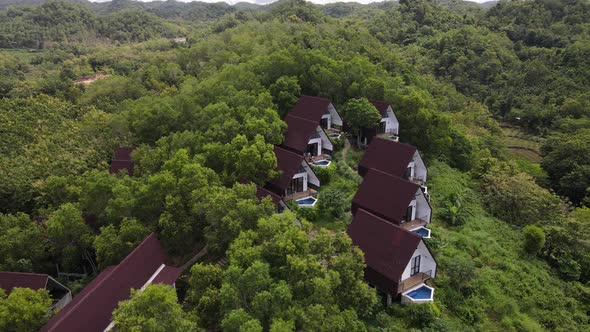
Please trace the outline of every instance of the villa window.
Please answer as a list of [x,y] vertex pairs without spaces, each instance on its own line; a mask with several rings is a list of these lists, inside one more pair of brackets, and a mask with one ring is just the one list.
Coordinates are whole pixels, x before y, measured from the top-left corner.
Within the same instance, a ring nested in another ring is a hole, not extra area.
[[287,191],[288,194],[291,194],[303,191],[304,179],[303,177],[297,177],[299,178],[292,179],[288,188]]
[[411,272],[411,276],[412,276],[420,272],[420,266],[421,256],[419,255],[412,259]]
[[386,123],[387,122],[383,121],[379,123],[378,132],[380,134],[385,133],[386,131]]
[[405,220],[407,222],[408,222],[413,220],[412,216],[413,212],[413,206],[411,205],[409,206],[408,207],[406,211]]
[[412,167],[407,167],[405,172],[403,176],[404,179],[410,179],[412,171]]
[[328,129],[328,118],[322,118],[320,121],[320,126],[324,129]]

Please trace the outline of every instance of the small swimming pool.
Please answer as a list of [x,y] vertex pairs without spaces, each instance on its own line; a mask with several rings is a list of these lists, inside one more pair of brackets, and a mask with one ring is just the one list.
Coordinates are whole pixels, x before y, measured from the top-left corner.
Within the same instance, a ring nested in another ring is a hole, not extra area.
[[423,238],[431,238],[431,230],[423,226],[420,227],[412,230],[410,231],[422,237]]
[[418,286],[418,287],[411,290],[403,294],[402,300],[402,304],[433,302],[434,288],[430,287],[423,283]]
[[316,204],[317,200],[316,198],[310,196],[305,198],[304,198],[297,200],[296,199],[297,204],[301,207],[312,207]]
[[331,163],[331,161],[329,160],[327,160],[323,159],[325,160],[321,160],[315,161],[314,160],[313,165],[322,167],[326,167],[330,165]]

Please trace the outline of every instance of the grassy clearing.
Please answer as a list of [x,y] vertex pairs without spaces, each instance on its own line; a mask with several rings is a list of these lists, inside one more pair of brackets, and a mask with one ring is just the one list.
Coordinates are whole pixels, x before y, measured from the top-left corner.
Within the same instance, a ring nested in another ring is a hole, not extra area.
[[430,168],[429,188],[432,188],[433,208],[435,212],[432,227],[434,239],[429,241],[429,245],[434,252],[439,264],[438,276],[435,281],[437,287],[435,304],[440,310],[443,318],[462,322],[467,327],[483,331],[536,331],[549,330],[588,331],[588,318],[580,285],[574,282],[566,282],[559,278],[543,260],[528,256],[523,251],[523,237],[520,229],[487,215],[477,200],[472,203],[474,214],[463,227],[449,227],[441,221],[437,214],[446,199],[451,193],[464,190],[470,190],[470,179],[465,175],[441,163],[434,163]]
[[513,157],[522,158],[526,159],[534,163],[540,163],[541,159],[540,149],[545,139],[525,133],[516,128],[510,127],[503,127],[502,130],[504,134],[504,141],[510,152]]

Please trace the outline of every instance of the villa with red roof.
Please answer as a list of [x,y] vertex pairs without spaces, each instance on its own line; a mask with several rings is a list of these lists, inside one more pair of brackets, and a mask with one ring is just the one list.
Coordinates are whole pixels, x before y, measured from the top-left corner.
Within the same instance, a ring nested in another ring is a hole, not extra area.
[[373,105],[379,112],[381,116],[380,122],[374,128],[364,128],[361,132],[361,137],[359,137],[360,144],[365,145],[369,144],[375,137],[379,137],[394,141],[399,141],[399,122],[390,104],[384,101],[370,100]]
[[[375,169],[370,169],[365,175],[363,180],[352,201],[352,213],[355,214],[359,209],[363,209],[391,223],[411,231],[421,229],[425,226],[430,223],[432,210],[429,202],[418,184],[388,174]],[[428,230],[425,237],[429,237],[430,231]]]
[[284,120],[287,125],[287,130],[284,137],[284,141],[282,147],[297,153],[311,157],[315,157],[324,155],[331,155],[334,145],[324,130],[318,123],[290,114],[288,114]]
[[46,274],[11,272],[0,272],[0,289],[4,289],[8,295],[15,288],[28,288],[33,290],[46,289],[53,301],[52,305],[49,311],[58,310],[62,308],[72,300],[72,295],[70,290],[65,286],[50,276]]
[[129,176],[133,176],[134,170],[134,165],[135,163],[131,157],[132,152],[137,148],[134,147],[118,147],[115,152],[115,156],[111,162],[110,174],[117,174],[123,171],[125,171]]
[[265,188],[258,185],[256,185],[256,196],[259,201],[266,198],[267,197],[269,197],[275,206],[276,207],[276,211],[277,213],[281,213],[286,210],[290,210],[281,196]]
[[291,112],[288,114],[302,118],[317,124],[328,133],[329,136],[334,137],[338,136],[341,132],[343,124],[342,118],[336,110],[330,100],[324,98],[308,96],[301,96]]
[[365,280],[371,285],[377,288],[380,293],[384,294],[388,305],[396,298],[401,295],[402,304],[428,302],[433,301],[434,289],[425,283],[428,279],[436,277],[437,262],[421,237],[387,221],[363,209],[359,209],[355,214],[352,222],[348,227],[347,232],[355,246],[359,247],[364,253],[366,266],[365,271]]
[[416,183],[421,185],[425,183],[427,179],[427,169],[416,147],[406,144],[379,138],[375,138],[367,147],[365,154],[358,167],[358,171],[359,175],[364,176],[372,168],[393,176],[399,177]]
[[278,195],[286,201],[293,200],[297,201],[300,207],[309,207],[314,206],[317,200],[314,196],[317,194],[317,190],[320,186],[320,181],[313,170],[301,154],[299,154],[275,145],[274,150],[277,161],[278,170],[280,174],[277,178],[267,182],[264,188]]
[[152,233],[124,259],[116,266],[107,267],[66,306],[49,320],[40,331],[45,332],[75,332],[79,331],[96,332],[109,331],[113,326],[112,321],[112,313],[117,307],[119,302],[129,299],[131,289],[143,289],[150,284],[162,283],[174,286],[177,279],[181,275],[182,269],[166,265],[168,258],[155,233]]

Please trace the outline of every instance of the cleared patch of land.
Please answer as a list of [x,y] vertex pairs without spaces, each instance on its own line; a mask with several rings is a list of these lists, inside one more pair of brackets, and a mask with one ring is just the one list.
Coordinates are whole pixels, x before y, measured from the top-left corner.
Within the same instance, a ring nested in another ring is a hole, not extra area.
[[501,127],[505,136],[504,140],[506,145],[508,148],[511,155],[518,158],[523,158],[533,163],[540,163],[542,158],[540,152],[541,145],[543,144],[544,139],[540,137],[528,134],[516,128],[505,125]]

